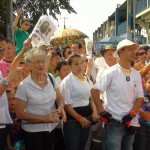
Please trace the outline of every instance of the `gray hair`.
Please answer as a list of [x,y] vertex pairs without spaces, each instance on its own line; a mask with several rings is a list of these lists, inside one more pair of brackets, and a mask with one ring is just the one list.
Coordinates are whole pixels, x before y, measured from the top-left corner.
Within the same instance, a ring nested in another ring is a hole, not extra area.
[[44,56],[46,60],[47,57],[46,52],[43,50],[39,48],[34,48],[30,50],[29,50],[25,53],[24,58],[25,63],[30,63],[33,58],[39,56]]

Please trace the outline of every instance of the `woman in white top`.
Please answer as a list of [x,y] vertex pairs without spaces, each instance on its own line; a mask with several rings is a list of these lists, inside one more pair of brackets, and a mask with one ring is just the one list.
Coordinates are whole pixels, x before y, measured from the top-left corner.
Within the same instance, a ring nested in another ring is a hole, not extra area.
[[[96,109],[93,109],[93,113],[91,108],[90,107],[90,99],[91,95],[90,93],[92,86],[90,80],[86,77],[82,75],[83,69],[83,60],[80,55],[76,54],[72,54],[68,59],[68,63],[70,66],[72,71],[68,76],[64,78],[60,86],[61,93],[65,101],[65,108],[67,116],[67,121],[63,126],[64,136],[66,144],[66,149],[69,150],[83,150],[85,146],[88,137],[89,131],[89,127],[91,123],[89,119],[86,119],[90,116],[96,116]],[[92,101],[91,99],[91,103],[93,103]]]
[[[52,145],[54,138],[54,129],[57,125],[59,121],[59,115],[63,116],[62,117],[62,121],[66,121],[66,116],[63,108],[64,104],[63,100],[60,94],[59,89],[56,83],[55,84],[55,79],[51,74],[51,78],[45,73],[46,59],[46,53],[42,50],[41,50],[37,48],[35,49],[29,50],[25,56],[25,61],[28,65],[31,71],[31,74],[20,83],[17,90],[16,94],[17,102],[17,110],[16,112],[19,119],[22,119],[24,124],[22,126],[24,133],[25,142],[26,150],[50,150],[52,149]],[[56,111],[55,101],[56,103],[57,101],[58,108]]]

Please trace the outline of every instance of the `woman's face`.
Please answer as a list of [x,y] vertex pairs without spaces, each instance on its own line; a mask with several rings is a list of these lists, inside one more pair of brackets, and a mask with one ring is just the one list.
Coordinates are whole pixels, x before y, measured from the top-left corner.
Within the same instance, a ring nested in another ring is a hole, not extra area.
[[139,59],[143,65],[144,63],[145,65],[145,61],[147,60],[147,54],[145,50],[144,49],[140,49],[137,54],[137,59]]
[[58,55],[54,56],[53,56],[50,63],[54,68],[54,70],[60,60],[62,58]]
[[46,59],[45,56],[34,56],[33,59],[32,58],[30,65],[29,63],[30,70],[31,68],[32,73],[41,74],[45,72],[46,63]]
[[81,57],[79,58],[80,57],[75,57],[74,59],[73,57],[72,64],[70,65],[71,67],[71,71],[76,75],[78,75],[82,74],[83,70],[83,61]]

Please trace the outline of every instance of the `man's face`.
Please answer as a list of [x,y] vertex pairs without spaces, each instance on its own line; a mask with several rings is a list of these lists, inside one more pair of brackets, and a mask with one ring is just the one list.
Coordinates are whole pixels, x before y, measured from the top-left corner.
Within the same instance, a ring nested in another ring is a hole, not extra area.
[[135,45],[130,45],[132,46],[127,46],[121,50],[120,51],[120,60],[121,58],[125,59],[130,62],[133,62],[135,59],[136,53],[135,55],[136,48],[135,50]]
[[4,56],[4,50],[6,45],[6,41],[0,41],[0,61]]
[[4,57],[7,59],[8,58],[9,59],[14,58],[15,54],[14,56],[15,50],[15,46],[11,43],[7,43],[5,49],[4,53]]

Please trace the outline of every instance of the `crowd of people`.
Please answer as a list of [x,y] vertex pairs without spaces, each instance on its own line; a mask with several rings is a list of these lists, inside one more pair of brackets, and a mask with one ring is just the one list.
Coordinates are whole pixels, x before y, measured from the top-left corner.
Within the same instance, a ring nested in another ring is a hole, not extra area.
[[90,131],[95,124],[100,126],[99,122],[102,122],[102,128],[104,132],[102,136],[103,146],[103,150],[148,150],[150,146],[149,138],[150,124],[150,73],[149,75],[150,67],[149,61],[150,59],[150,48],[147,46],[141,46],[129,40],[125,39],[119,42],[117,46],[108,44],[104,45],[97,54],[93,53],[93,57],[87,56],[85,46],[78,42],[73,42],[70,46],[66,46],[64,49],[60,49],[44,45],[33,48],[31,43],[32,39],[27,32],[29,28],[29,20],[25,19],[20,19],[20,29],[17,25],[22,11],[19,8],[18,13],[13,25],[15,33],[15,43],[7,39],[0,33],[0,150],[85,150],[87,144],[90,150],[90,140],[91,142]]

